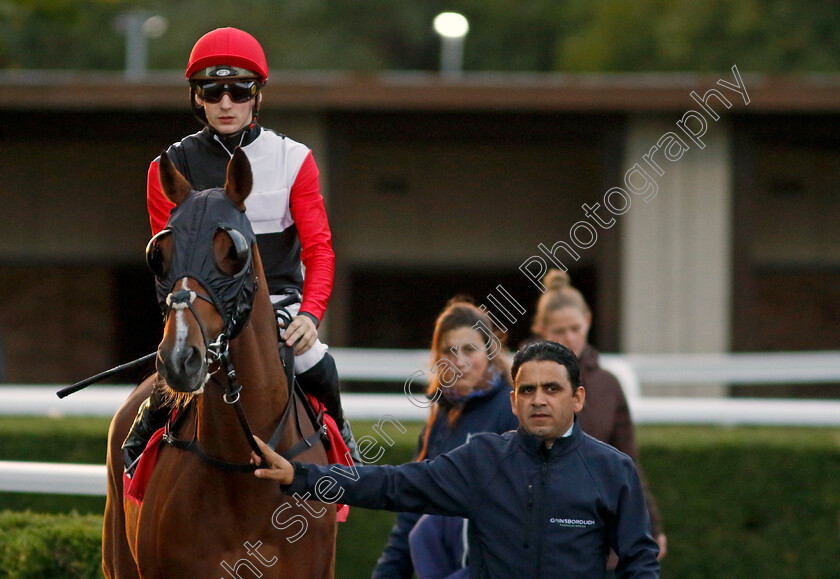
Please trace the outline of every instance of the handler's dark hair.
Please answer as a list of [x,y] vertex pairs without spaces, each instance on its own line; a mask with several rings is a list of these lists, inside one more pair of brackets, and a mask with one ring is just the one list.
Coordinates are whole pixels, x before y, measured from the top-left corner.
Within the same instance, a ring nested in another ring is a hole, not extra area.
[[531,344],[521,349],[515,354],[511,370],[511,377],[514,382],[517,373],[522,364],[532,361],[552,361],[565,366],[571,383],[573,393],[581,384],[579,363],[573,352],[564,346],[554,341],[545,340]]

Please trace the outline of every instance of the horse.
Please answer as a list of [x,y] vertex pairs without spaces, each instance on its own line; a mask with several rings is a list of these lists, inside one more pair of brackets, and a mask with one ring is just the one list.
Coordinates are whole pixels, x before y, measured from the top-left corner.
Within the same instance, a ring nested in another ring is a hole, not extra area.
[[[253,185],[248,157],[238,148],[228,165],[225,188],[195,192],[163,152],[160,159],[160,182],[167,198],[176,204],[166,228],[148,243],[147,260],[155,273],[158,297],[165,314],[164,330],[155,361],[157,371],[132,392],[113,418],[108,432],[107,495],[102,544],[104,575],[110,579],[178,577],[252,576],[271,576],[320,579],[334,577],[337,526],[335,506],[285,496],[276,483],[256,478],[249,461],[254,442],[250,432],[265,440],[279,441],[277,449],[302,449],[300,461],[327,464],[326,452],[302,402],[292,395],[278,349],[277,324],[255,238],[245,215],[245,201]],[[178,410],[178,421],[170,421],[156,464],[140,504],[123,496],[123,444],[138,409],[154,388],[160,388]],[[208,342],[208,336],[220,336],[215,342]]]

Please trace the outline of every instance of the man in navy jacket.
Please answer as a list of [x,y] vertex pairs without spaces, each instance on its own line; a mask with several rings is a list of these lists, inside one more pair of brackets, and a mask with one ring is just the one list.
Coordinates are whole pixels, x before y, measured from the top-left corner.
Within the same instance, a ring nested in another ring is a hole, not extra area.
[[451,515],[469,518],[469,566],[471,578],[603,578],[610,546],[619,556],[616,577],[655,578],[659,576],[658,546],[650,534],[647,510],[639,478],[631,458],[585,434],[575,423],[575,413],[582,409],[585,395],[575,354],[555,342],[538,342],[517,352],[511,372],[515,388],[510,397],[513,411],[520,421],[520,429],[500,435],[479,433],[466,444],[429,461],[393,466],[332,467],[290,463],[259,441],[270,468],[257,469],[256,476],[280,481],[286,493],[327,502],[340,502],[367,508]]

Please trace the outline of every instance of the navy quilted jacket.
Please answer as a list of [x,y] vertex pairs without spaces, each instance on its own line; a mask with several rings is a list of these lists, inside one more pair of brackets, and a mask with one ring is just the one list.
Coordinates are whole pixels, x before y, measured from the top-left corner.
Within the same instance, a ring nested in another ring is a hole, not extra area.
[[395,466],[336,467],[295,464],[295,478],[285,493],[311,492],[321,478],[330,477],[339,487],[332,487],[332,497],[340,502],[366,508],[469,517],[470,578],[474,579],[603,578],[609,547],[619,555],[616,577],[651,578],[659,577],[658,546],[649,533],[649,519],[639,478],[631,458],[586,434],[576,425],[570,437],[558,439],[550,450],[546,450],[541,440],[520,430],[503,434],[477,434],[466,444],[430,460]]
[[[441,454],[452,450],[463,444],[474,434],[486,432],[502,433],[518,428],[519,424],[511,409],[510,398],[511,388],[504,375],[498,374],[491,388],[484,395],[467,400],[457,423],[453,426],[449,424],[445,404],[441,407],[431,428],[425,458],[432,459]],[[400,513],[392,530],[387,543],[372,575],[372,579],[408,579],[412,577],[413,569],[408,539],[410,533],[421,515],[417,513]],[[422,446],[422,442],[426,429],[420,435],[418,446],[418,456]]]

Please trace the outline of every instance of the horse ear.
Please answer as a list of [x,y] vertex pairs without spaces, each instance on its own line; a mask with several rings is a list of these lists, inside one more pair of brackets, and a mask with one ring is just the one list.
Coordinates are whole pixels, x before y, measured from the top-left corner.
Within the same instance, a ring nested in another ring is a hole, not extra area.
[[252,190],[253,180],[250,163],[245,153],[240,147],[236,147],[231,160],[228,165],[225,189],[227,195],[240,209],[245,210],[244,202]]
[[170,201],[176,205],[180,205],[187,197],[192,189],[190,184],[174,166],[164,150],[160,155],[159,170],[159,175],[162,189],[165,195]]

